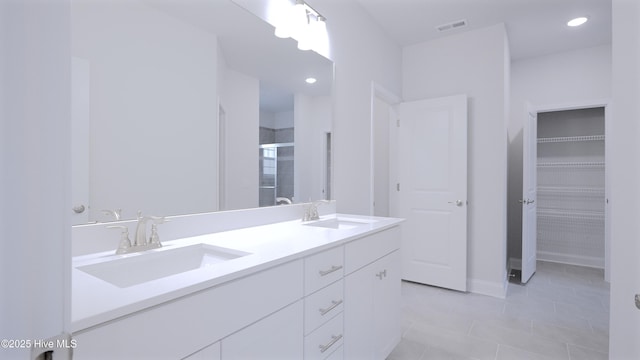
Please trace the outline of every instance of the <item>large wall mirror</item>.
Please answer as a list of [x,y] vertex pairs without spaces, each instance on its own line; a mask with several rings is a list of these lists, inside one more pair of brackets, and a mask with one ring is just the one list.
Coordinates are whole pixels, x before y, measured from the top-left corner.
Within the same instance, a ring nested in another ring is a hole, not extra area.
[[[312,51],[299,51],[294,40],[275,38],[273,27],[230,0],[72,0],[72,96],[73,120],[72,149],[74,224],[116,220],[117,209],[121,220],[135,218],[138,209],[147,214],[166,216],[257,207],[289,202],[302,202],[330,197],[330,154],[333,65],[331,61]],[[276,179],[270,166],[279,166],[281,189],[267,191],[267,181]],[[318,79],[313,85],[305,81],[309,76]],[[275,157],[265,162],[266,154]]]

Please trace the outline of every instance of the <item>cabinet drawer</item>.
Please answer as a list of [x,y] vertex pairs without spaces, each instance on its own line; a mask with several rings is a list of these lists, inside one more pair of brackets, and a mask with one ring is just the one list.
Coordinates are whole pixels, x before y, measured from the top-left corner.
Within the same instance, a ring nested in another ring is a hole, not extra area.
[[317,360],[326,359],[342,346],[343,342],[343,314],[341,313],[335,317],[312,333],[305,337],[304,356],[305,360]]
[[351,242],[345,245],[345,274],[349,274],[400,248],[401,239],[400,228],[396,225],[395,227],[379,232]]
[[344,251],[342,246],[340,246],[308,257],[304,259],[304,265],[305,273],[304,277],[305,281],[304,287],[306,296],[342,278],[344,271]]
[[343,293],[343,279],[336,282],[305,298],[305,335],[310,333],[342,311],[344,298]]

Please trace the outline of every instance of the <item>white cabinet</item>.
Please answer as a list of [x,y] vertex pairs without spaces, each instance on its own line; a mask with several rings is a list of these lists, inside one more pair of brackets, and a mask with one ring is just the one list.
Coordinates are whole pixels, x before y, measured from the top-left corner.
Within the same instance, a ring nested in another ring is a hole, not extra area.
[[222,340],[221,346],[222,350],[222,359],[227,360],[262,359],[295,360],[301,359],[303,355],[303,345],[302,300],[293,304]]
[[377,253],[363,255],[355,251],[353,257],[349,256],[350,250],[350,244],[355,249],[361,248],[365,242],[372,239],[366,238],[346,245],[345,251],[347,255],[345,259],[346,268],[350,269],[350,261],[362,265],[364,257],[375,258],[369,264],[357,269],[345,277],[345,308],[344,312],[345,334],[344,359],[385,359],[399,342],[401,334],[400,323],[400,278],[399,229],[392,229],[375,235],[379,245],[372,244],[372,248],[379,249]]
[[400,234],[398,226],[319,252],[312,253],[303,259],[298,259],[131,314],[73,334],[79,345],[74,351],[75,359],[104,359],[137,358],[204,360],[263,359],[329,360],[352,359],[384,359],[400,340],[400,293],[399,254]]
[[[180,359],[208,346],[303,298],[303,260],[296,260],[214,287],[138,312],[74,334],[78,344],[74,352],[74,359],[126,359],[143,358],[166,359]],[[302,319],[302,309],[300,305],[298,319]]]

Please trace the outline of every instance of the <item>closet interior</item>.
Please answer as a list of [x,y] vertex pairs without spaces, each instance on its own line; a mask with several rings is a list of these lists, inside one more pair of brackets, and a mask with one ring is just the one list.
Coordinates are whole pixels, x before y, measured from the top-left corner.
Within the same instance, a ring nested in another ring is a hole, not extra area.
[[537,179],[538,185],[537,236],[537,259],[600,268],[604,268],[605,263],[605,111],[603,107],[584,109],[538,113]]

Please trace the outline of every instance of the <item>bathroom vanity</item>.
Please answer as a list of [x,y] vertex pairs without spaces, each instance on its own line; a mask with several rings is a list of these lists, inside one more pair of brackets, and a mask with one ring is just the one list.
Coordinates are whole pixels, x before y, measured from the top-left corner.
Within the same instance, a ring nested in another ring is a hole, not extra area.
[[76,256],[73,261],[72,328],[78,346],[74,351],[74,359],[154,358],[158,359],[385,359],[400,340],[400,219],[337,214],[328,214],[315,221],[290,220],[167,241],[162,248],[133,254],[115,255],[113,250]]

